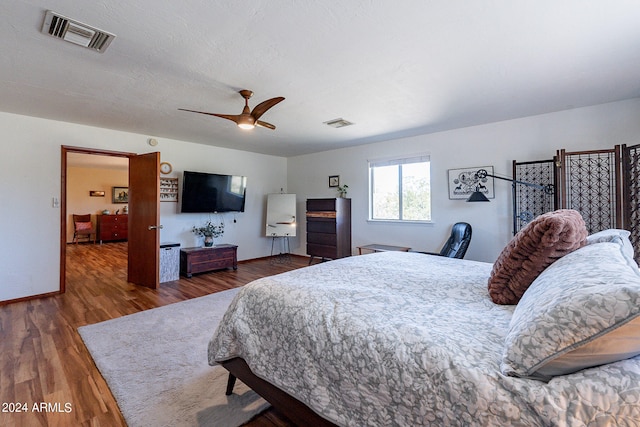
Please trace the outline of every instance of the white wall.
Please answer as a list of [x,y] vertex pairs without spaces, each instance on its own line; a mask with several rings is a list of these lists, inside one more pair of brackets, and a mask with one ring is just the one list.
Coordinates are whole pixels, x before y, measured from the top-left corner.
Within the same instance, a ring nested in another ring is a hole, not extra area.
[[[335,197],[336,191],[328,187],[328,176],[337,174],[349,187],[353,205],[353,247],[375,242],[410,246],[418,250],[438,250],[447,237],[451,224],[457,221],[467,221],[473,225],[474,234],[467,258],[492,262],[511,237],[510,187],[508,182],[496,181],[496,198],[489,203],[473,204],[448,199],[447,169],[493,164],[496,174],[510,175],[512,160],[526,161],[550,158],[557,149],[579,150],[611,147],[616,144],[640,144],[640,98],[626,101],[373,144],[286,159],[160,138],[157,148],[147,145],[148,136],[9,114],[0,113],[0,128],[3,134],[2,152],[2,201],[0,208],[0,301],[58,291],[59,285],[60,210],[52,206],[52,199],[61,195],[61,145],[140,153],[160,151],[162,159],[173,164],[173,172],[168,176],[179,177],[183,170],[207,171],[248,176],[246,213],[224,215],[226,233],[219,241],[237,244],[240,260],[270,255],[271,240],[264,236],[266,194],[284,191],[297,194],[298,218],[304,218],[304,201],[310,197]],[[367,158],[426,152],[432,157],[433,225],[382,224],[367,223]],[[207,219],[207,215],[177,214],[177,203],[161,203],[161,241],[176,241],[185,247],[198,245],[200,241],[190,232],[191,226]],[[294,253],[305,254],[305,227],[301,220],[296,238],[290,242]]]
[[[225,214],[226,232],[219,242],[238,244],[238,257],[242,260],[270,255],[271,242],[268,238],[262,237],[267,193],[278,193],[282,187],[286,190],[287,165],[284,158],[213,147],[181,141],[158,138],[159,145],[153,148],[147,144],[148,136],[10,114],[0,113],[0,127],[3,137],[1,148],[2,167],[0,171],[2,193],[0,239],[0,302],[57,291],[59,287],[60,209],[53,207],[52,199],[61,195],[61,145],[140,153],[160,151],[162,160],[173,164],[173,173],[167,176],[180,177],[183,170],[191,170],[244,175],[248,177],[246,212],[235,215]],[[192,226],[206,220],[207,215],[189,214],[177,214],[177,204],[164,202],[161,206],[161,220],[164,227],[160,237],[161,241],[179,242],[185,247],[198,245],[199,241],[190,231]]]
[[[473,228],[473,237],[466,259],[493,262],[512,235],[511,186],[507,181],[495,180],[496,197],[489,203],[467,203],[462,200],[448,200],[447,169],[493,165],[496,175],[511,176],[512,160],[525,161],[551,159],[559,148],[571,151],[610,148],[617,144],[640,144],[640,98],[631,100],[472,127],[295,157],[288,159],[288,190],[298,196],[298,218],[304,218],[306,197],[336,197],[336,190],[328,187],[328,175],[340,175],[341,183],[349,185],[348,197],[352,198],[352,240],[354,253],[357,246],[372,243],[381,243],[411,247],[417,250],[438,251],[448,236],[451,225],[459,220],[469,222]],[[432,204],[433,224],[419,225],[368,222],[368,159],[425,152],[431,154]],[[305,230],[303,221],[296,240],[291,242],[292,252],[306,254]]]

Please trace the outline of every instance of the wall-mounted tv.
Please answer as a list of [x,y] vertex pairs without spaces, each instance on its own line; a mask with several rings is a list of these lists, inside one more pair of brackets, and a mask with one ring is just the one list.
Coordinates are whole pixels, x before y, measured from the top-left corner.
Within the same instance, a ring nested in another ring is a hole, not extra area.
[[184,171],[183,176],[183,188],[181,200],[181,212],[186,213],[242,212],[244,212],[245,202],[246,184],[247,178],[243,176],[227,175],[216,174],[188,171]]

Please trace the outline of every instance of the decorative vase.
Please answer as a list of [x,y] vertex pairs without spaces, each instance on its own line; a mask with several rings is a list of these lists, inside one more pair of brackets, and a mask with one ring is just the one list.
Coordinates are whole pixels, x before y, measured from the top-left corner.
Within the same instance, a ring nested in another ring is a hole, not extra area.
[[205,236],[204,239],[204,246],[207,247],[212,247],[214,243],[214,239],[213,236]]

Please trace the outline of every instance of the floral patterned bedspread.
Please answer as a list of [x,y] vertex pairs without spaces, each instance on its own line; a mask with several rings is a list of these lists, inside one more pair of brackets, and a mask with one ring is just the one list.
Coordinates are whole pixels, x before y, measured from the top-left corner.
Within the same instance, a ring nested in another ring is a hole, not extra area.
[[386,252],[345,258],[257,280],[243,287],[231,305],[209,344],[209,364],[240,356],[246,361],[254,373],[300,400],[328,420],[343,426],[415,426],[424,425],[469,426],[569,426],[640,425],[640,357],[554,378],[548,383],[504,376],[499,371],[505,338],[514,306],[500,306],[491,302],[486,288],[492,264],[412,253]]

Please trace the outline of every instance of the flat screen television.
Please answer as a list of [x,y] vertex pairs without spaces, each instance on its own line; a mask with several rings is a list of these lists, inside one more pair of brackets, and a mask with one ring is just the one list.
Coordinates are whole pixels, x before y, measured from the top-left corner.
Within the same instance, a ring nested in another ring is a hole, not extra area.
[[244,212],[246,187],[246,177],[242,176],[216,174],[188,171],[184,171],[183,176],[183,188],[181,200],[181,212],[186,213],[242,212]]

